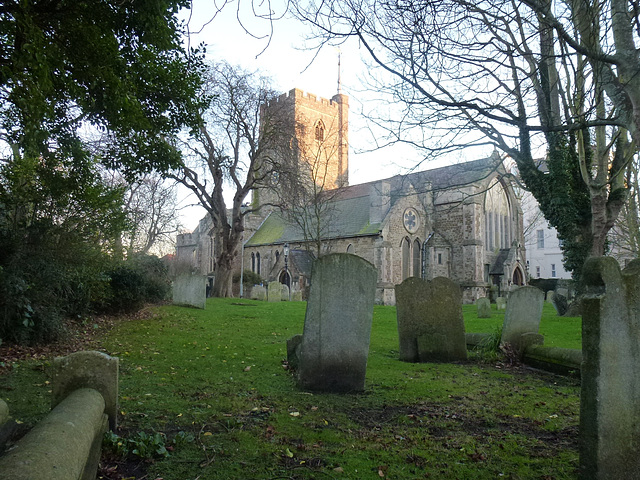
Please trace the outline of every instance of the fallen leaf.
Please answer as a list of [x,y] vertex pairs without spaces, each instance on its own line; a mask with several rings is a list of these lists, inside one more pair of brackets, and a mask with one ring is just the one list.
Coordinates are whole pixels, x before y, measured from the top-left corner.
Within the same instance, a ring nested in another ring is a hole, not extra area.
[[286,456],[290,458],[292,458],[294,455],[290,450],[288,447],[285,451]]
[[249,372],[251,370],[251,366],[248,366],[244,368],[245,373],[246,372]]
[[294,412],[290,412],[290,414],[289,412],[290,416],[297,417],[301,414],[300,413],[296,411]]
[[333,469],[335,472],[339,473],[343,473],[344,471],[342,467],[337,467]]

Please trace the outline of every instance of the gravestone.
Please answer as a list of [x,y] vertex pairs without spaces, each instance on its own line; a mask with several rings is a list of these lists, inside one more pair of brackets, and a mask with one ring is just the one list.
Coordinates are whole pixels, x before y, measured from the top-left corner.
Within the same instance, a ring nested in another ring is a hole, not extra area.
[[535,343],[539,343],[539,339],[536,339],[530,335],[521,339],[524,334],[538,334],[544,301],[544,293],[540,289],[530,286],[522,286],[510,293],[505,315],[502,332],[501,344],[511,344],[520,354],[526,346],[523,342],[524,338]]
[[289,288],[286,284],[282,284],[281,296],[281,300],[284,301],[289,301],[290,297],[289,298],[290,294]]
[[492,318],[491,306],[489,298],[481,297],[476,300],[477,312],[477,318]]
[[293,369],[297,369],[299,365],[300,349],[302,342],[303,334],[297,334],[287,340],[287,359],[289,367]]
[[291,294],[291,300],[297,302],[302,301],[302,292],[300,291],[296,291]]
[[81,388],[91,388],[98,391],[103,396],[105,403],[105,412],[108,416],[110,429],[116,431],[117,422],[119,361],[117,357],[112,357],[99,351],[80,351],[64,357],[56,357],[53,362],[52,385],[52,409],[72,392]]
[[204,309],[206,305],[206,277],[198,275],[185,274],[178,277],[173,283],[172,291],[173,297],[173,304],[194,307]]
[[438,277],[429,282],[416,277],[410,277],[395,288],[400,360],[411,362],[451,361],[466,360],[467,354],[460,287],[449,279],[442,277]]
[[273,281],[268,284],[267,291],[267,298],[268,302],[278,302],[282,301],[282,289],[283,285],[277,281]]
[[312,390],[339,392],[362,391],[364,386],[377,279],[377,270],[373,265],[360,257],[350,254],[332,254],[321,257],[313,263],[312,280],[306,311],[302,342],[300,346],[299,359],[298,382],[301,387]]
[[505,310],[506,308],[507,301],[505,297],[497,297],[496,300],[496,304],[497,310]]
[[267,292],[265,287],[261,285],[256,285],[252,287],[251,295],[251,299],[263,301],[266,300],[267,296]]
[[560,293],[556,292],[552,295],[551,302],[555,309],[558,315],[561,316],[565,315],[569,308],[569,304],[566,296]]
[[640,479],[640,456],[637,449],[640,444],[640,370],[637,365],[640,354],[640,261],[634,260],[621,272],[618,264],[613,258],[599,257],[588,259],[583,268],[585,294],[582,303],[582,345],[583,361],[581,369],[580,453],[580,478],[591,479]]

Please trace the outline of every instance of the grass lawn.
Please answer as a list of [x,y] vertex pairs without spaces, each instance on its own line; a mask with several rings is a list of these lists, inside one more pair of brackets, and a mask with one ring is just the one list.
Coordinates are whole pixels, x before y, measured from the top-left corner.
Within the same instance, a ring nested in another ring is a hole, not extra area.
[[[310,393],[299,390],[285,364],[287,338],[303,331],[305,303],[270,303],[233,299],[210,299],[206,311],[169,306],[150,309],[146,318],[120,322],[100,340],[101,349],[120,358],[120,437],[112,439],[115,449],[167,448],[171,455],[144,461],[130,454],[128,461],[113,453],[106,454],[101,478],[190,479],[473,479],[477,478],[544,479],[576,478],[579,393],[578,380],[509,367],[499,361],[487,362],[474,353],[465,364],[411,364],[398,361],[398,343],[395,307],[375,307],[365,393],[341,395]],[[49,409],[48,360],[17,362],[11,372],[0,376],[0,394],[6,399],[13,416],[30,425]],[[580,319],[559,319],[547,304],[541,328],[546,345],[580,348]],[[463,307],[468,332],[493,332],[502,322],[503,313],[495,311],[492,319],[476,319],[473,306]],[[139,434],[162,433],[153,441]]]

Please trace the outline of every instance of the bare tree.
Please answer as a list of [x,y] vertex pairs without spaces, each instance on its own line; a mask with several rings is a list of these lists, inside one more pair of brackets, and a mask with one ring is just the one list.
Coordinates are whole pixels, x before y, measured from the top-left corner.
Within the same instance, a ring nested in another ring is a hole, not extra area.
[[[315,26],[319,45],[356,37],[374,64],[385,72],[374,85],[402,107],[384,119],[374,112],[370,117],[386,130],[388,142],[407,142],[425,149],[428,155],[437,155],[465,147],[492,144],[515,159],[524,182],[539,202],[546,218],[556,227],[567,248],[574,244],[581,257],[604,254],[606,237],[626,199],[624,175],[640,141],[640,64],[635,46],[640,39],[640,10],[623,0],[606,2],[529,0],[519,2],[447,0],[436,2],[414,2],[370,0],[326,0],[322,2],[299,0],[295,3],[298,16]],[[549,173],[542,172],[534,158],[546,155]],[[576,258],[570,269],[579,271],[582,261]]]
[[[255,210],[244,202],[252,190],[269,184],[275,173],[284,168],[282,164],[289,157],[281,152],[291,149],[289,141],[293,131],[284,112],[280,113],[277,107],[264,110],[263,106],[275,100],[276,96],[267,79],[252,72],[247,72],[222,62],[211,67],[204,94],[211,97],[210,109],[202,113],[202,122],[199,129],[193,131],[183,145],[185,159],[180,170],[170,175],[193,192],[212,220],[215,245],[215,280],[212,295],[218,297],[230,296],[234,264],[241,242],[245,216]],[[231,205],[227,206],[223,193],[226,188],[231,188],[234,192]]]
[[609,236],[609,246],[611,255],[620,261],[624,261],[640,257],[640,200],[639,165],[635,161],[627,173],[626,183],[629,187],[629,200],[622,209],[619,219],[616,224],[612,229]]
[[127,213],[129,228],[124,234],[124,247],[128,253],[138,253],[147,254],[153,251],[158,253],[166,250],[167,245],[172,245],[176,234],[180,228],[179,217],[177,209],[176,188],[176,181],[169,181],[156,174],[146,174],[129,186],[125,192],[124,205]]

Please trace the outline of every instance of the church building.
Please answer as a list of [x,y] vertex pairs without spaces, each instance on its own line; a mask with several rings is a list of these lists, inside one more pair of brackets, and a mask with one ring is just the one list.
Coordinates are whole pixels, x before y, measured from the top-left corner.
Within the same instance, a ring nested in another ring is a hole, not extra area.
[[[348,186],[348,98],[340,93],[329,100],[294,89],[278,98],[275,102],[287,102],[298,126],[292,142],[296,150],[299,169],[295,181],[276,175],[270,180],[271,184],[254,192],[252,207],[260,207],[259,213],[245,216],[245,239],[237,267],[254,271],[267,281],[279,281],[290,286],[291,290],[306,292],[311,281],[311,263],[316,256],[331,253],[346,252],[360,256],[372,263],[378,270],[377,303],[395,305],[394,287],[410,276],[432,279],[443,275],[460,284],[464,302],[472,302],[479,297],[506,293],[515,285],[522,285],[526,282],[522,211],[508,172],[497,154],[485,159]],[[206,217],[193,233],[178,236],[177,259],[190,262],[203,274],[213,276],[213,231]]]

